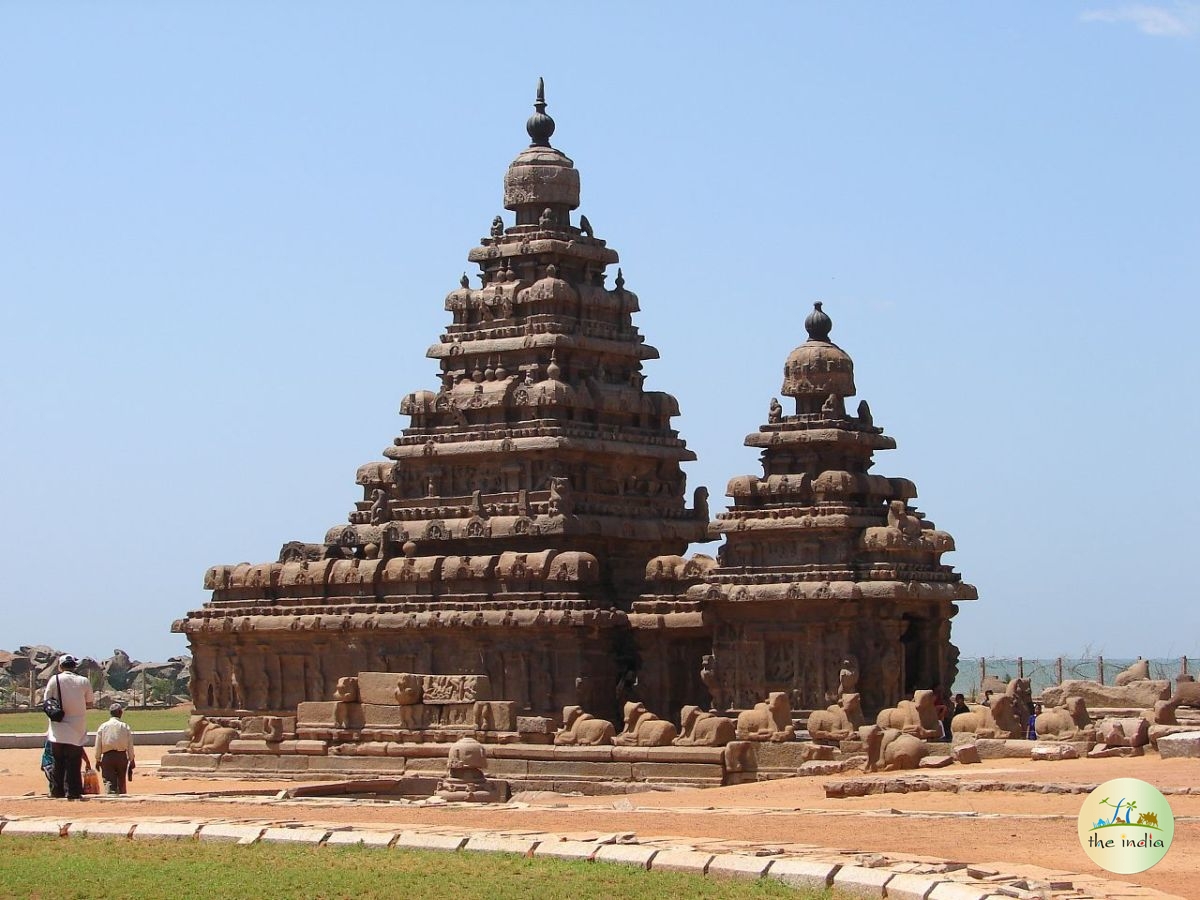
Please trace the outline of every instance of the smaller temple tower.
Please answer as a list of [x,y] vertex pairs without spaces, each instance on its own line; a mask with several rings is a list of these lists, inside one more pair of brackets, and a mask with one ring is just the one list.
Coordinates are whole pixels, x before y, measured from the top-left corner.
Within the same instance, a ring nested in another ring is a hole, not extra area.
[[710,530],[726,539],[715,562],[700,555],[687,562],[669,556],[651,561],[647,574],[650,590],[632,609],[645,644],[652,634],[661,646],[683,647],[699,633],[711,633],[711,653],[702,660],[693,652],[692,665],[719,706],[746,708],[775,691],[787,691],[795,708],[821,708],[847,691],[858,691],[868,711],[890,706],[914,690],[953,683],[958,654],[949,637],[957,601],[977,599],[977,591],[940,559],[955,543],[909,503],[918,495],[912,481],[871,474],[874,452],[897,446],[875,423],[865,400],[848,414],[845,401],[856,394],[852,358],[829,339],[833,323],[818,301],[805,322],[809,339],[787,357],[781,394],[795,401],[792,413],[776,398],[770,401],[767,423],[744,440],[747,446],[761,449],[763,475],[734,477],[727,485],[733,508],[717,517]]

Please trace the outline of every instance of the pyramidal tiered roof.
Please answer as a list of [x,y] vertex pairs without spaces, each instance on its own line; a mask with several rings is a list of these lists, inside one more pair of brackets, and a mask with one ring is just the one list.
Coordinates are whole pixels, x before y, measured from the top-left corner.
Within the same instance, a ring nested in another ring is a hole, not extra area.
[[[732,508],[718,515],[711,531],[726,538],[716,565],[704,567],[703,581],[688,588],[687,597],[703,600],[715,625],[714,653],[727,659],[726,674],[742,685],[728,688],[735,694],[788,689],[798,703],[819,705],[834,689],[843,656],[863,660],[869,707],[896,701],[903,693],[952,680],[957,653],[949,642],[949,620],[954,614],[953,601],[977,599],[976,590],[940,558],[955,547],[951,535],[939,530],[909,503],[918,494],[911,480],[871,474],[874,451],[896,448],[895,441],[876,426],[866,400],[851,415],[845,401],[856,393],[852,358],[829,339],[832,323],[819,301],[805,321],[809,339],[787,357],[781,394],[794,400],[794,413],[772,398],[767,423],[745,439],[745,445],[760,449],[764,475],[734,477],[727,486]],[[729,672],[735,656],[742,676]],[[751,653],[747,641],[759,646]]]
[[[504,178],[504,206],[516,216],[511,226],[499,215],[467,259],[478,266],[478,285],[465,275],[444,301],[453,321],[426,354],[439,362],[440,384],[406,395],[400,409],[412,422],[377,461],[359,467],[356,479],[363,492],[346,522],[329,529],[322,543],[285,543],[277,563],[214,567],[205,579],[214,599],[175,627],[195,636],[227,630],[273,633],[327,628],[332,613],[341,631],[370,633],[348,643],[359,651],[395,667],[477,672],[484,655],[498,653],[505,640],[483,637],[479,627],[527,628],[627,627],[624,612],[642,588],[646,560],[661,553],[680,553],[707,533],[707,506],[688,510],[681,462],[695,459],[670,423],[679,411],[674,396],[644,389],[643,362],[659,357],[631,321],[639,303],[618,269],[610,287],[607,272],[619,259],[582,216],[572,223],[580,198],[579,174],[569,158],[549,143],[554,130],[540,81],[534,114],[526,125],[532,143],[513,160]],[[521,678],[512,695],[545,711],[579,700],[575,683],[592,678],[607,707],[612,701],[619,657],[632,657],[616,638],[554,663],[554,671]],[[213,706],[275,706],[261,698],[238,697],[219,678]],[[493,666],[512,669],[511,656],[535,657],[549,650],[527,640]],[[427,652],[414,656],[395,647],[413,645],[412,628],[436,628],[438,637],[422,637]],[[333,675],[323,669],[304,691],[316,694]],[[348,660],[335,668],[355,671]]]
[[832,323],[819,301],[804,323],[810,338],[787,357],[781,394],[795,400],[795,413],[787,415],[778,400],[772,400],[767,423],[744,440],[747,446],[761,449],[763,477],[741,476],[730,480],[727,492],[734,502],[731,511],[718,515],[714,530],[726,536],[720,567],[712,573],[718,584],[730,577],[734,585],[745,569],[769,570],[778,575],[774,585],[759,583],[731,591],[739,599],[797,598],[819,591],[825,595],[975,599],[975,592],[951,567],[940,564],[941,554],[954,549],[953,539],[907,503],[918,495],[910,480],[871,474],[874,451],[894,449],[897,443],[876,426],[866,400],[859,402],[855,415],[846,413],[846,398],[856,395],[852,358],[829,339]]

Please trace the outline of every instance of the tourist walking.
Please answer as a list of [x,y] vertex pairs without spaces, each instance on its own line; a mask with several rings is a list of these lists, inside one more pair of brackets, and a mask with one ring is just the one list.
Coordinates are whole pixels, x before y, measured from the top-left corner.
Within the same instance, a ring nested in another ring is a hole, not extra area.
[[94,701],[93,690],[87,678],[76,674],[77,661],[72,655],[64,655],[58,662],[59,671],[50,679],[43,697],[58,699],[64,712],[63,720],[57,722],[51,721],[47,732],[53,759],[53,777],[51,785],[51,797],[79,800],[83,795],[81,767],[84,757],[83,747],[86,741],[86,711]]
[[135,767],[133,736],[132,730],[123,720],[123,707],[117,702],[109,707],[110,718],[97,729],[94,748],[94,754],[106,794],[127,794],[127,778],[131,778]]

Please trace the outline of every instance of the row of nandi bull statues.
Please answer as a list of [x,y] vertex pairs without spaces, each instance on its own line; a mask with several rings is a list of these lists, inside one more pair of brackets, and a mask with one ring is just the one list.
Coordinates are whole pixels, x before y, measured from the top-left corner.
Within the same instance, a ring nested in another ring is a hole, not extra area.
[[612,723],[585,712],[578,706],[566,706],[563,711],[563,727],[556,732],[553,743],[559,746],[590,746],[605,745],[650,747],[657,746],[724,746],[736,740],[782,742],[796,739],[790,702],[785,692],[775,692],[752,709],[739,712],[736,719],[690,705],[682,707],[679,727],[647,710],[644,704],[632,701],[624,704],[623,731],[618,733]]

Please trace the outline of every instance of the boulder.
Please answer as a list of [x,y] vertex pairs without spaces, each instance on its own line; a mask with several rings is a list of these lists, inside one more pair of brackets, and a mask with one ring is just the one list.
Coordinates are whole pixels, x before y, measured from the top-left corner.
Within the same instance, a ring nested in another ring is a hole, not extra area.
[[961,764],[970,764],[982,762],[978,749],[975,743],[963,743],[954,747],[952,751],[952,755],[955,761]]
[[1189,732],[1168,735],[1158,738],[1158,748],[1161,758],[1200,758],[1200,732]]
[[1170,699],[1170,682],[1165,680],[1151,680],[1134,682],[1123,686],[1100,685],[1097,681],[1067,680],[1060,685],[1046,689],[1039,698],[1045,708],[1063,706],[1069,697],[1081,697],[1089,708],[1131,708],[1151,709],[1158,700]]

